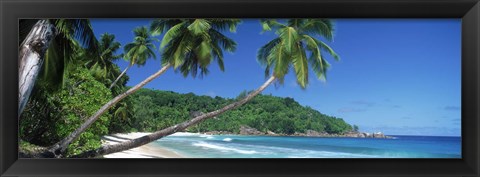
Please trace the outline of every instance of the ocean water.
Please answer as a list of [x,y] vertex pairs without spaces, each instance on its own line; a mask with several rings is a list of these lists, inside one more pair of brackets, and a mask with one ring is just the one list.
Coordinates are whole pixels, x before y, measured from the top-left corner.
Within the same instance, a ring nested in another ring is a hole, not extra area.
[[207,135],[191,133],[177,133],[154,142],[153,145],[171,150],[188,157],[197,158],[461,158],[461,137],[419,136],[397,136],[393,135],[394,139],[352,138],[330,138],[308,137],[285,137],[263,136],[221,135]]

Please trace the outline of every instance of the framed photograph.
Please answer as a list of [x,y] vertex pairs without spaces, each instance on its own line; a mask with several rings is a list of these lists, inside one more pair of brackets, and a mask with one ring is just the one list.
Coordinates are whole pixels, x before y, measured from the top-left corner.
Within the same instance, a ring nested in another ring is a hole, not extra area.
[[379,1],[282,1],[278,0],[256,1],[57,1],[2,1],[0,5],[1,16],[0,135],[1,176],[213,176],[479,176],[478,124],[480,37],[480,4],[478,0]]

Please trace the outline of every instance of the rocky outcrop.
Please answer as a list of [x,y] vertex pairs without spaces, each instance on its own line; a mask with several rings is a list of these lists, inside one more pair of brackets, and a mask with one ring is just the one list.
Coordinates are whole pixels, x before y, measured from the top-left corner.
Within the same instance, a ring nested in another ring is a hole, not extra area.
[[271,131],[267,131],[267,135],[274,136],[278,136],[281,134],[277,134]]
[[345,137],[349,137],[364,138],[392,138],[392,137],[384,135],[382,132],[371,133],[361,132],[349,132],[344,135]]
[[364,136],[362,137],[369,138],[367,137],[371,137],[373,136],[369,133],[360,133]]
[[244,125],[240,126],[240,135],[265,135],[265,133],[261,132],[254,128]]
[[320,136],[321,134],[319,132],[312,130],[308,130],[305,132],[306,136]]
[[375,133],[373,133],[373,138],[385,138],[385,135],[383,133],[379,132]]
[[325,132],[319,132],[311,130],[308,130],[304,133],[295,132],[293,135],[283,135],[286,136],[298,136],[317,137],[339,137],[358,138],[392,138],[392,137],[384,135],[383,133],[379,132],[375,133],[355,132],[348,132],[344,134],[329,134]]
[[365,133],[357,132],[349,132],[343,135],[346,137],[350,137],[359,138],[364,138],[366,137]]

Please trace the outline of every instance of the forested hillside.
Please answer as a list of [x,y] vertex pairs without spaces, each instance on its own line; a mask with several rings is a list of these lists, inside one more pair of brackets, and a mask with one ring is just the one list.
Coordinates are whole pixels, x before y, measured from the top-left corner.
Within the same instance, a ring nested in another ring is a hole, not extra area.
[[[267,95],[259,95],[245,105],[234,110],[225,113],[213,119],[206,120],[198,125],[188,129],[188,131],[195,132],[220,131],[226,131],[234,133],[238,133],[241,125],[246,125],[257,129],[263,132],[271,131],[276,133],[287,134],[292,134],[296,132],[303,133],[307,130],[312,130],[320,132],[325,132],[333,134],[340,134],[352,130],[352,126],[348,124],[342,119],[323,114],[309,107],[302,106],[292,98],[284,98]],[[173,92],[147,89],[143,89],[132,95],[133,109],[133,113],[129,126],[124,129],[132,128],[131,131],[155,131],[189,119],[192,115],[216,110],[227,104],[244,97],[248,92],[243,92],[234,99],[228,99],[220,97],[199,96],[192,93],[184,94],[180,94]]]

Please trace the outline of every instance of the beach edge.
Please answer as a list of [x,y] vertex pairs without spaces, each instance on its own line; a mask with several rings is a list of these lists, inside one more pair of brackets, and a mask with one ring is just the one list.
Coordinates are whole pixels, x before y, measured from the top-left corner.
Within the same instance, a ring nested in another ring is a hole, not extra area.
[[[104,155],[103,158],[160,158],[188,158],[184,155],[179,153],[161,146],[153,145],[153,142],[148,144],[135,148],[115,153]],[[129,140],[137,138],[150,134],[146,132],[134,132],[130,133],[119,133],[108,135],[102,137],[102,145],[110,145]]]

